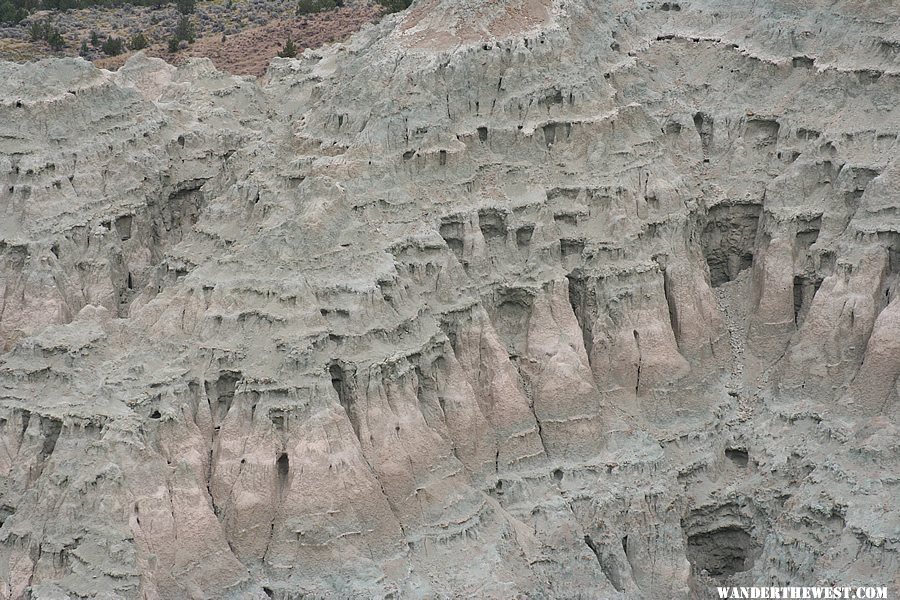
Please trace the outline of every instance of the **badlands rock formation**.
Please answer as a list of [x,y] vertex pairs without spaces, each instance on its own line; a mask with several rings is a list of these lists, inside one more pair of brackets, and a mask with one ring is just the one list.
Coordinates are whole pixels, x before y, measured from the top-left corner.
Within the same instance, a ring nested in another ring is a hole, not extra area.
[[882,0],[501,0],[422,0],[340,45],[273,63],[264,82],[224,75],[200,59],[178,69],[139,55],[114,74],[77,59],[0,65],[0,451],[0,598],[62,598],[706,598],[715,584],[900,585],[900,446],[897,417],[900,364],[900,4]]

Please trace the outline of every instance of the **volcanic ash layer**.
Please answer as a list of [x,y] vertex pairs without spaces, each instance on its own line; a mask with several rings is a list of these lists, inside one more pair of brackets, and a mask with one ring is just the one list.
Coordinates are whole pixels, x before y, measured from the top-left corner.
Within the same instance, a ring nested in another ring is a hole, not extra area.
[[224,75],[202,59],[178,68],[138,55],[113,74],[76,59],[0,65],[0,582],[1,598],[513,598],[706,598],[714,585],[900,585],[900,448],[897,419],[900,366],[900,29],[900,4],[858,0],[741,1],[422,0],[341,44],[273,63],[264,82]]

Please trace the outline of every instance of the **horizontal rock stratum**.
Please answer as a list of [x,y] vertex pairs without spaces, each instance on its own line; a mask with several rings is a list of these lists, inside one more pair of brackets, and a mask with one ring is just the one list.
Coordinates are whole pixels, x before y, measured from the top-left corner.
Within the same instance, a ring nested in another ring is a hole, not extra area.
[[712,585],[885,585],[900,591],[900,448],[897,419],[900,366],[900,4],[878,0],[617,0],[422,0],[342,43],[273,63],[263,81],[224,75],[202,59],[177,68],[139,54],[114,73],[74,59],[0,67],[0,598],[707,598]]

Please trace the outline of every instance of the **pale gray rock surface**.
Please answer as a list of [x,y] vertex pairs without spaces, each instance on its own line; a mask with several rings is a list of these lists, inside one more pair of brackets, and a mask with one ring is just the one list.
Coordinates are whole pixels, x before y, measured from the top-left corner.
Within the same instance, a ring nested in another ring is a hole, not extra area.
[[705,598],[715,584],[900,585],[900,447],[897,418],[900,365],[900,101],[900,5],[876,0],[739,1],[421,0],[341,44],[273,63],[264,82],[228,76],[199,60],[178,69],[139,55],[114,74],[77,59],[0,65],[0,180],[0,598],[245,598],[356,597]]

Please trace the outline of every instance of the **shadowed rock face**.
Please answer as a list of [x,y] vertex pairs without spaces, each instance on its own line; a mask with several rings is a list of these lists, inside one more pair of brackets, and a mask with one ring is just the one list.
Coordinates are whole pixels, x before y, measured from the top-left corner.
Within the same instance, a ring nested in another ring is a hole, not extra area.
[[0,597],[206,598],[399,597],[677,598],[706,596],[714,584],[899,584],[897,505],[900,236],[898,145],[900,78],[896,6],[889,2],[644,2],[422,0],[346,43],[272,64],[264,84],[220,74],[203,60],[178,68],[139,55],[114,74],[77,60],[0,65],[0,344]]

